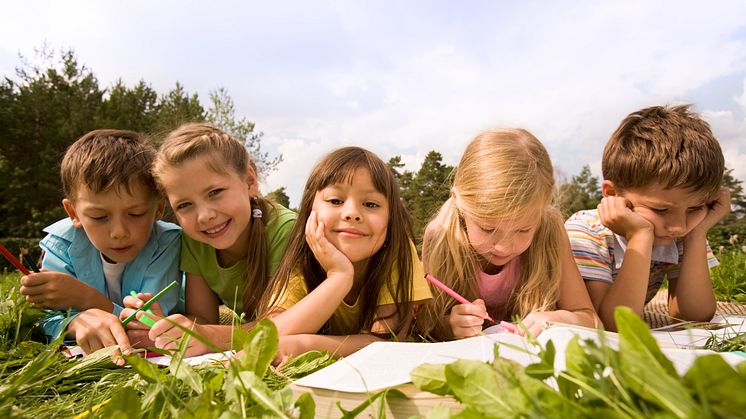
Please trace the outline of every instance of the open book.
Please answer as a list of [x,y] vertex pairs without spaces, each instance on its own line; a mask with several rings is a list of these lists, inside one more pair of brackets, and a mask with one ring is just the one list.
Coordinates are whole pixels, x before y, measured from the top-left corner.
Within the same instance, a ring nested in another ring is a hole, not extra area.
[[[431,407],[439,403],[452,407],[458,405],[454,400],[420,392],[411,383],[410,372],[423,363],[446,364],[461,358],[489,362],[493,360],[495,344],[500,344],[499,356],[526,365],[539,361],[537,347],[531,344],[523,337],[508,333],[489,334],[490,328],[485,335],[455,341],[434,343],[375,342],[355,353],[327,367],[294,382],[292,386],[295,393],[311,392],[317,403],[317,413],[332,415],[340,413],[333,403],[324,404],[326,399],[338,400],[345,409],[355,407],[372,394],[388,388],[398,388],[413,399],[408,401],[389,399],[390,408],[400,413],[403,405],[407,414],[423,414]],[[727,318],[720,321],[727,326],[715,330],[697,329],[651,331],[664,353],[671,360],[679,374],[686,372],[698,356],[716,352],[700,349],[683,349],[702,345],[712,333],[729,336],[746,331],[746,322],[744,318]],[[576,326],[553,325],[538,336],[537,340],[543,347],[551,339],[556,349],[555,370],[565,370],[565,348],[573,337],[579,336],[581,340],[591,339],[598,342],[603,338],[611,348],[619,349],[619,334]],[[732,353],[720,353],[731,366],[746,361],[745,357]]]

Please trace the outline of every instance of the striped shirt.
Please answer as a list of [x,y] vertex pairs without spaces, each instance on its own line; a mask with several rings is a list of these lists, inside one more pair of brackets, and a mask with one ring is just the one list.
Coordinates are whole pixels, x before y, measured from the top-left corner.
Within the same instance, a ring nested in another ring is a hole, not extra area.
[[[575,261],[584,280],[589,281],[599,281],[611,284],[618,274],[620,269],[617,265],[615,258],[615,252],[619,254],[619,242],[614,233],[601,223],[597,210],[584,210],[573,214],[565,223]],[[644,302],[648,302],[655,296],[665,278],[672,279],[678,278],[681,264],[660,261],[653,259],[651,263],[647,294]],[[708,267],[711,269],[720,264],[707,243],[706,251]],[[683,243],[680,239],[675,242],[678,250],[678,259],[681,260],[683,253]]]

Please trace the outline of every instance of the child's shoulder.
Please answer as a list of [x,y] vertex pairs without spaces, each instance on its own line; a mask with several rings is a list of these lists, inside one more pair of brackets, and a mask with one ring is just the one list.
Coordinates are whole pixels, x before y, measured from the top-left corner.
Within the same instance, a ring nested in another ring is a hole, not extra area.
[[173,223],[168,222],[160,220],[156,220],[153,225],[153,234],[156,238],[159,243],[170,243],[180,241],[182,233],[181,227]]
[[612,231],[602,224],[597,209],[590,210],[582,210],[575,213],[566,220],[565,227],[571,239],[572,239],[574,234],[579,234],[592,236],[601,239],[613,235]]
[[48,243],[60,241],[69,243],[74,241],[80,232],[77,231],[70,218],[64,218],[50,225],[43,229],[43,232],[47,233],[46,237],[42,239],[42,243]]

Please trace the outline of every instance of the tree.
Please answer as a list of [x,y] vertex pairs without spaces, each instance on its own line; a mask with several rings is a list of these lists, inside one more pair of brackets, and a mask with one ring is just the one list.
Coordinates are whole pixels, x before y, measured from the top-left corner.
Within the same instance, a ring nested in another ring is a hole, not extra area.
[[283,206],[290,209],[290,201],[289,197],[286,193],[286,187],[281,187],[265,195],[265,198],[270,201],[274,202]]
[[141,132],[152,132],[159,114],[158,94],[151,86],[141,81],[132,89],[127,88],[122,81],[118,80],[109,90],[108,94],[101,106],[96,125],[100,127],[131,130]]
[[[99,88],[97,79],[86,67],[79,65],[73,51],[59,53],[59,62],[48,67],[33,66],[27,63],[16,71],[19,79],[15,81],[6,77],[0,90],[3,111],[0,115],[1,155],[4,163],[0,168],[0,175],[3,180],[0,187],[0,236],[40,237],[42,228],[52,221],[65,215],[60,202],[62,197],[59,179],[59,163],[67,147],[83,134],[95,128],[96,116],[102,102],[103,91]],[[44,50],[36,52],[46,62],[54,58],[55,54]]]
[[600,202],[602,197],[598,176],[593,176],[588,165],[585,165],[579,174],[572,177],[571,182],[561,184],[558,189],[558,204],[563,214],[566,218],[578,211],[586,209],[595,209]]
[[450,175],[453,171],[453,167],[442,164],[442,155],[435,151],[430,151],[426,156],[420,168],[416,174],[406,171],[399,174],[398,169],[402,167],[401,160],[398,156],[389,160],[388,164],[398,176],[403,198],[413,219],[415,237],[420,241],[426,225],[444,202],[449,198],[451,183]]
[[280,155],[270,160],[268,153],[261,152],[261,140],[264,134],[254,132],[255,124],[245,118],[236,119],[234,102],[228,93],[224,88],[219,88],[210,94],[211,105],[207,112],[207,120],[218,127],[236,138],[245,145],[257,167],[257,171],[260,176],[265,175],[276,168],[278,164],[282,161],[282,156]]
[[205,121],[205,112],[200,102],[197,94],[190,95],[186,92],[181,84],[177,82],[175,88],[165,95],[160,97],[157,107],[158,111],[151,132],[159,137],[187,122],[200,122]]

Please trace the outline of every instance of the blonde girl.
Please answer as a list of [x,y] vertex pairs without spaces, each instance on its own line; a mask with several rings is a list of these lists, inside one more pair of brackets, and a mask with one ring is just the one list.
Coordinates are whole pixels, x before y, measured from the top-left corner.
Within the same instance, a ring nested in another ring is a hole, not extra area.
[[[160,148],[153,169],[154,176],[165,192],[176,217],[184,232],[181,255],[181,268],[186,274],[186,287],[185,291],[186,315],[172,315],[170,320],[187,327],[206,337],[219,347],[228,349],[231,338],[231,326],[219,326],[218,306],[223,303],[249,320],[255,320],[261,298],[284,253],[296,215],[291,211],[279,205],[270,203],[259,196],[255,167],[244,145],[231,136],[211,125],[202,123],[188,123],[168,134]],[[148,332],[157,347],[169,349],[176,347],[182,332],[169,321],[159,321]],[[190,339],[189,355],[207,352],[209,349],[195,339]],[[129,297],[132,307],[139,307],[148,296],[141,296],[142,299]]]
[[481,331],[489,314],[497,322],[518,317],[530,333],[538,334],[548,322],[559,322],[595,327],[597,318],[572,256],[560,213],[552,204],[555,188],[552,163],[543,145],[530,133],[522,129],[501,129],[481,133],[468,145],[456,170],[451,195],[425,230],[423,246],[423,269],[469,300],[472,304],[459,304],[452,298],[436,289],[433,300],[418,314],[417,325],[420,333],[440,340],[473,336]]
[[414,303],[430,298],[413,241],[410,218],[400,199],[399,188],[388,166],[377,155],[358,147],[345,147],[332,152],[319,162],[313,170],[306,184],[299,211],[299,219],[293,230],[288,250],[277,272],[271,294],[277,296],[268,309],[282,336],[277,361],[288,355],[299,354],[313,349],[326,350],[338,356],[347,355],[376,340],[402,338],[410,331]]

